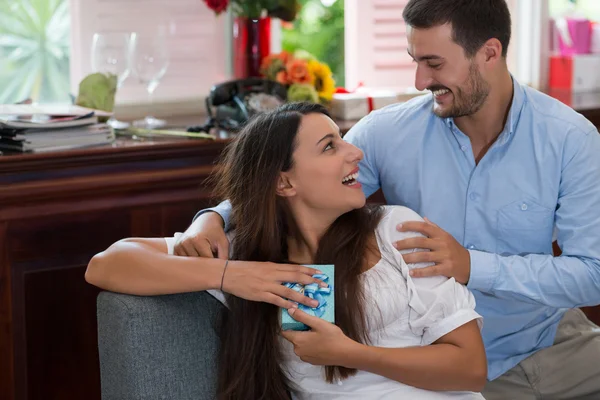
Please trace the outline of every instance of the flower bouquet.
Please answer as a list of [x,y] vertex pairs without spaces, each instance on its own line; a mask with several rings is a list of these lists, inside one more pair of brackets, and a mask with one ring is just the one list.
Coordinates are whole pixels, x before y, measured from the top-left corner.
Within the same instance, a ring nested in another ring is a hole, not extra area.
[[208,7],[218,15],[230,8],[235,16],[233,27],[233,56],[234,76],[239,79],[250,77],[259,77],[260,61],[270,53],[271,27],[271,18],[277,18],[283,21],[290,22],[294,20],[300,8],[299,0],[203,0]]
[[218,15],[226,10],[231,5],[233,13],[239,17],[246,17],[256,19],[265,16],[279,19],[290,22],[294,20],[300,8],[299,0],[203,0],[207,6],[211,9]]
[[315,103],[328,104],[332,99],[336,89],[331,70],[328,65],[319,61],[309,54],[305,52],[299,51],[292,55],[284,51],[278,54],[271,54],[263,59],[260,72],[262,76],[268,79],[276,81],[287,87],[288,91],[288,101],[294,102],[299,101],[307,101]]

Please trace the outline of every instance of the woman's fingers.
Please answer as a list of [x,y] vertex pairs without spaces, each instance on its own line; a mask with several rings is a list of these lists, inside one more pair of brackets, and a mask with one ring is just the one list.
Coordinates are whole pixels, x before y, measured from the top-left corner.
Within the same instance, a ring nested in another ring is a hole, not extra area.
[[322,274],[322,272],[317,269],[300,265],[282,264],[275,264],[276,271],[278,271],[277,280],[282,283],[296,283],[307,284],[316,283],[322,287],[326,287],[329,285],[318,278],[314,278],[313,275]]
[[322,271],[318,270],[318,269],[301,265],[285,264],[275,264],[277,270],[281,271],[294,272],[298,272],[307,275],[311,276],[317,274],[322,274]]
[[298,272],[283,272],[279,271],[273,275],[276,280],[281,283],[298,283],[306,285],[310,284],[315,283],[323,287],[327,287],[328,285],[320,279],[314,278],[312,276],[308,275]]
[[265,293],[263,297],[262,301],[268,303],[275,305],[275,306],[287,309],[296,307],[296,304],[279,296],[272,293]]
[[311,307],[318,307],[317,301],[284,285],[283,283],[297,283],[305,285],[314,283],[323,287],[328,287],[327,283],[312,277],[312,273],[316,275],[319,271],[314,268],[302,266],[285,264],[262,263],[252,265],[242,262],[232,262],[225,276],[224,290],[234,295],[250,300],[267,302],[286,309],[301,304]]
[[294,302],[303,304],[310,307],[314,307],[318,306],[318,301],[310,298],[302,293],[297,292],[287,287],[282,285],[277,284],[272,287],[271,292],[284,298],[290,300]]

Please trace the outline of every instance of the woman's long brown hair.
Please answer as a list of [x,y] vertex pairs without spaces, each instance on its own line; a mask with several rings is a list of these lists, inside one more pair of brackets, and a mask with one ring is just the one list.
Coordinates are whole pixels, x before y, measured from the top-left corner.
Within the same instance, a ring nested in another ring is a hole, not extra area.
[[[293,167],[293,154],[296,144],[296,137],[303,115],[319,113],[329,116],[327,110],[320,105],[305,103],[290,103],[272,112],[257,116],[246,125],[226,151],[217,175],[216,192],[219,197],[229,199],[232,207],[231,222],[236,229],[232,245],[232,259],[253,261],[288,262],[287,238],[297,232],[287,210],[285,200],[276,194],[276,184],[280,173]],[[280,311],[276,306],[266,303],[248,301],[234,296],[227,296],[229,311],[224,313],[221,328],[221,345],[217,394],[219,400],[279,400],[289,398],[288,392],[292,387],[281,366],[282,352],[278,341]],[[362,343],[368,343],[363,292],[359,276],[364,269],[367,247],[381,216],[380,208],[365,207],[346,213],[338,218],[320,241],[315,264],[334,264],[336,268],[335,281],[335,322],[347,336]],[[329,365],[325,370],[325,378],[329,382],[356,374],[355,370]]]

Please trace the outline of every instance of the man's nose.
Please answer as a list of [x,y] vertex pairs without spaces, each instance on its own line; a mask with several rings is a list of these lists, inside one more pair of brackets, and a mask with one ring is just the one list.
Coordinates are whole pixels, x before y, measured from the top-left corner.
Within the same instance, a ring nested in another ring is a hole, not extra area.
[[418,65],[415,76],[415,86],[417,90],[421,91],[425,90],[432,85],[433,81],[430,71],[425,67]]

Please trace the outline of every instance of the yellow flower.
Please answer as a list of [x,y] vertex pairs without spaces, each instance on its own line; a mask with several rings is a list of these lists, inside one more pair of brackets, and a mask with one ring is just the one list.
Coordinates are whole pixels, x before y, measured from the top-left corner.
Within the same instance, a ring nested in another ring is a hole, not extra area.
[[317,92],[320,98],[327,101],[331,101],[335,92],[335,81],[333,78],[332,73],[328,65],[324,63],[321,63],[315,60],[308,61],[308,68],[309,72],[314,78],[314,85]]

